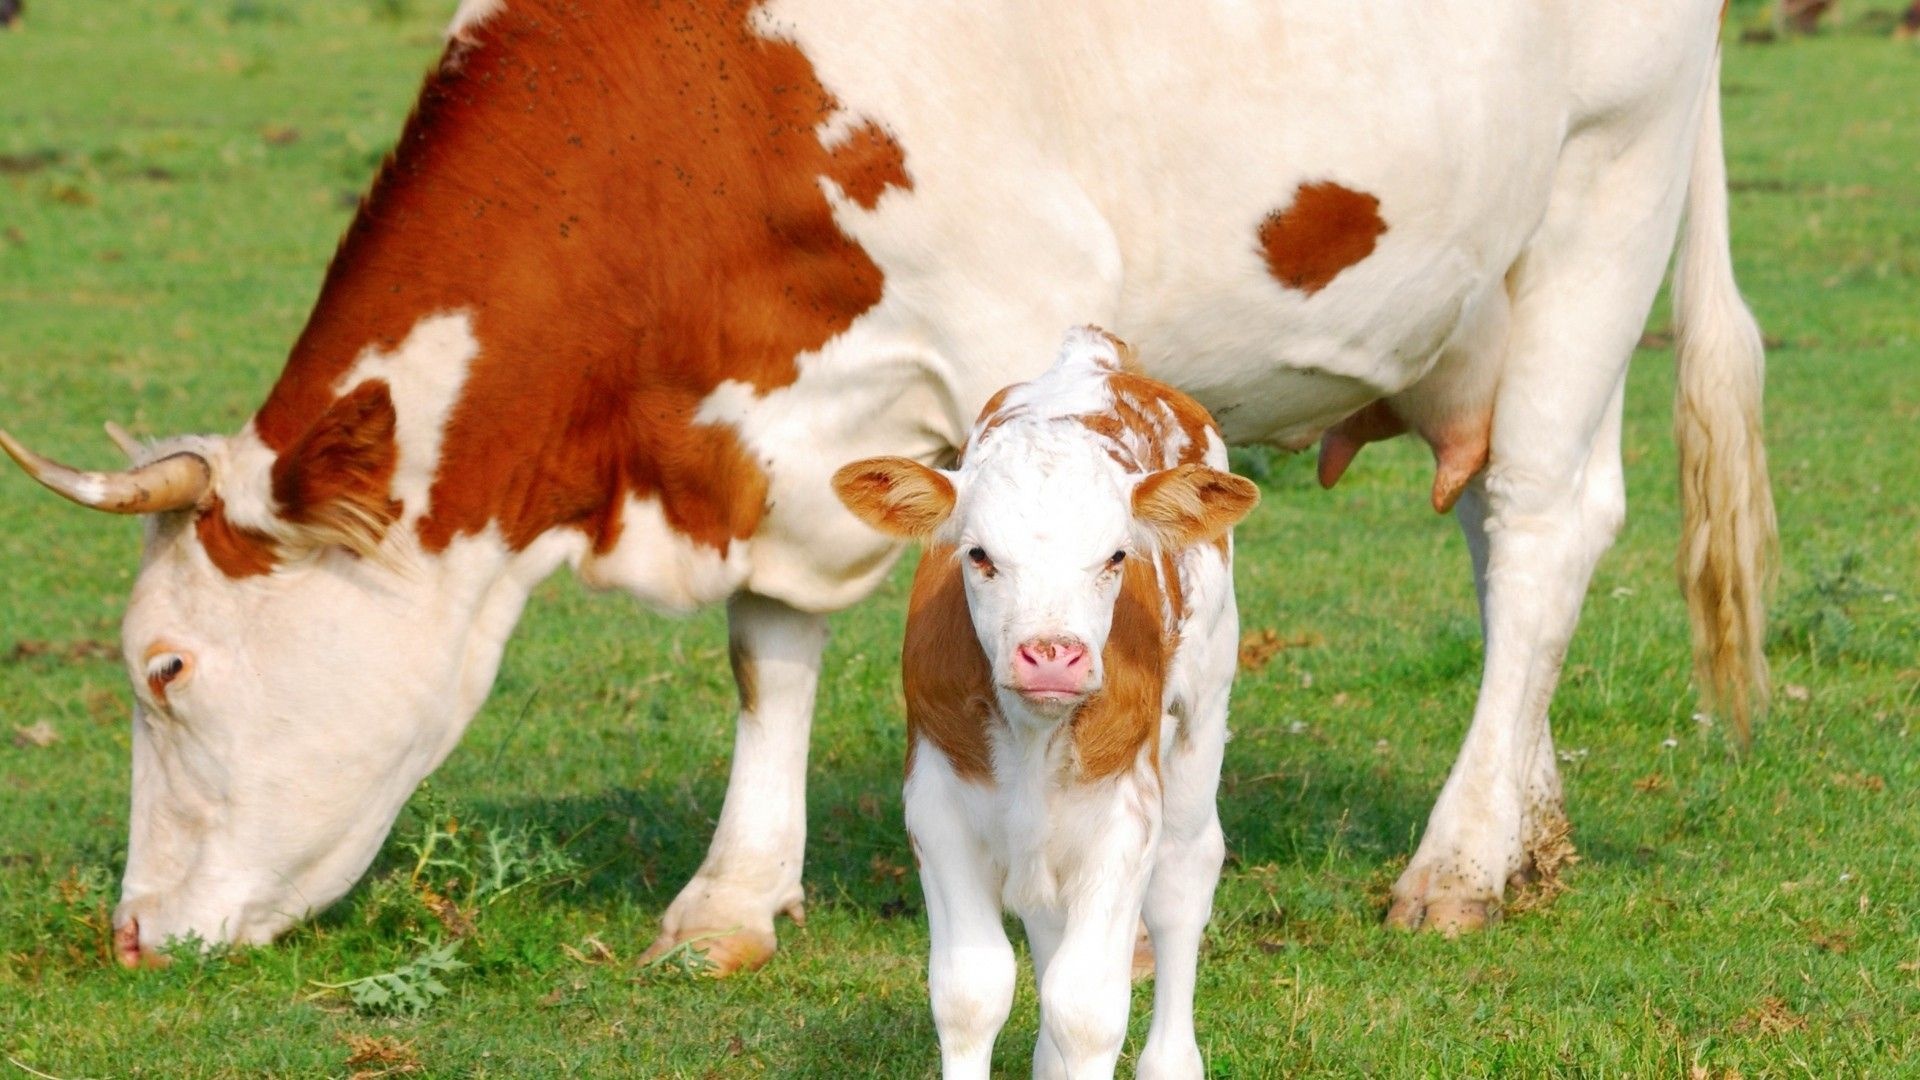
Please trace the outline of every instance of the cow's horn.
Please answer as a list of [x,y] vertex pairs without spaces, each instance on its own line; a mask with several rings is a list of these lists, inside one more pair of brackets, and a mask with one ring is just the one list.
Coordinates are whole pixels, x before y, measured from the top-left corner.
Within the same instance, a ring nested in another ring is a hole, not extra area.
[[108,436],[128,458],[130,462],[137,464],[143,450],[142,445],[118,423],[108,419],[104,424],[104,430]]
[[0,429],[0,446],[30,475],[51,490],[81,505],[114,513],[139,514],[179,510],[196,505],[211,487],[211,470],[206,460],[196,453],[180,452],[132,470],[108,473],[76,470],[33,453]]

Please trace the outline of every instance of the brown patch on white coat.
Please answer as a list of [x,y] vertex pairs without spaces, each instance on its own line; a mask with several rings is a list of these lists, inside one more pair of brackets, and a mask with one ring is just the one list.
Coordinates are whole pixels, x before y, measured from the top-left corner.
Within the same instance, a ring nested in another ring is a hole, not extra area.
[[1283,286],[1311,295],[1325,288],[1343,271],[1369,256],[1388,227],[1379,214],[1379,198],[1329,181],[1299,184],[1289,204],[1270,213],[1258,227],[1259,246],[1271,276]]
[[[694,421],[701,402],[724,380],[744,381],[761,394],[794,382],[797,356],[820,348],[881,299],[881,270],[837,226],[821,177],[867,209],[893,188],[911,188],[902,149],[878,126],[860,125],[825,147],[818,130],[839,107],[796,46],[754,33],[749,2],[617,3],[587,7],[544,0],[516,0],[461,19],[405,130],[340,245],[313,313],[253,428],[276,457],[272,493],[291,534],[305,529],[329,540],[377,535],[401,513],[382,483],[392,470],[390,402],[383,416],[355,401],[372,383],[336,398],[337,386],[368,347],[392,351],[427,315],[467,311],[481,346],[446,424],[428,510],[415,527],[427,553],[494,525],[514,551],[554,528],[580,529],[597,555],[618,543],[627,499],[656,499],[671,531],[719,554],[755,533],[765,509],[768,479],[731,427]],[[282,531],[229,521],[215,501],[196,525],[212,559],[231,577],[264,574],[284,557]]]

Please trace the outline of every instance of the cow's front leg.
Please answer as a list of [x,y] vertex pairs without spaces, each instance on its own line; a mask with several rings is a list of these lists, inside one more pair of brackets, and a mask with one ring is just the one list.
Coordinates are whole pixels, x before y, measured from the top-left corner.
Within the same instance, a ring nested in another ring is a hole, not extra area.
[[686,942],[706,955],[716,975],[757,968],[771,957],[776,947],[774,916],[784,912],[798,923],[803,921],[802,873],[806,822],[805,788],[808,740],[822,655],[827,637],[825,617],[798,611],[777,601],[742,593],[728,605],[730,652],[741,704],[729,782],[716,832],[704,863],[667,909],[660,935],[645,954],[648,960]]

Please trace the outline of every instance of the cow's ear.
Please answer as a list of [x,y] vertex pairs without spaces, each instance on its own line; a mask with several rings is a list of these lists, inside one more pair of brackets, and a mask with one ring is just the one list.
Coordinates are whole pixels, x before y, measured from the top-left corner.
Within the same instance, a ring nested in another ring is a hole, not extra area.
[[1252,510],[1259,500],[1259,489],[1249,480],[1199,464],[1188,464],[1150,474],[1135,487],[1132,498],[1133,515],[1152,534],[1161,550],[1175,550],[1219,539]]
[[901,457],[876,457],[851,463],[837,470],[831,482],[838,497],[857,517],[883,533],[905,539],[925,539],[949,517],[955,505],[955,487],[946,476],[915,461]]
[[397,462],[397,418],[387,383],[372,379],[334,402],[296,443],[276,459],[271,470],[272,491],[280,515],[291,528],[291,541],[312,548],[338,544],[365,556],[375,554],[388,526],[399,516],[402,506],[390,498],[390,484]]

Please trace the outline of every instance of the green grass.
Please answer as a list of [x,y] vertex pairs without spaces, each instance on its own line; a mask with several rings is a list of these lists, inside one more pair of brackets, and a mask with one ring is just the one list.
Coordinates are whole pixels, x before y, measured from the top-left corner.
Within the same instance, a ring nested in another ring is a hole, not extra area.
[[[1920,1071],[1919,754],[1920,642],[1920,377],[1919,52],[1843,27],[1814,39],[1727,49],[1726,98],[1737,270],[1774,345],[1769,420],[1785,560],[1772,658],[1783,695],[1747,757],[1693,718],[1683,613],[1669,572],[1677,527],[1666,349],[1638,357],[1627,403],[1630,522],[1599,570],[1554,712],[1581,861],[1558,902],[1456,943],[1380,930],[1379,908],[1456,750],[1474,695],[1480,652],[1464,551],[1453,525],[1424,509],[1430,465],[1413,445],[1373,447],[1336,492],[1314,490],[1307,459],[1270,460],[1267,500],[1241,533],[1240,591],[1246,627],[1314,638],[1240,679],[1221,801],[1232,851],[1204,956],[1198,1002],[1203,1046],[1215,1076],[1386,1075],[1886,1076]],[[135,525],[63,506],[16,475],[0,475],[0,1057],[0,1076],[314,1076],[419,1064],[419,1075],[925,1076],[936,1064],[921,972],[927,933],[898,818],[901,733],[894,668],[905,577],[836,623],[812,764],[808,926],[782,926],[782,953],[762,973],[715,983],[674,964],[636,966],[664,906],[701,858],[725,780],[732,702],[719,614],[668,622],[555,578],[531,605],[489,704],[359,890],[278,945],[126,975],[104,959],[104,915],[125,849],[128,737],[124,675],[71,643],[112,642],[137,555]],[[143,433],[236,429],[266,393],[356,195],[401,121],[450,3],[96,3],[32,3],[25,30],[0,36],[0,414],[45,451],[86,464],[116,460],[97,424],[112,417]],[[474,928],[417,1012],[388,1017],[318,987],[405,968],[445,935],[417,885],[467,900]],[[561,851],[513,890],[481,896],[486,829],[516,835],[510,855]],[[414,878],[415,845],[451,812],[462,822],[463,862]],[[1036,1024],[1029,983],[998,1049],[1001,1070],[1022,1075]],[[398,1058],[348,1060],[365,1038],[394,1039]],[[57,740],[44,748],[16,730],[44,723]]]

